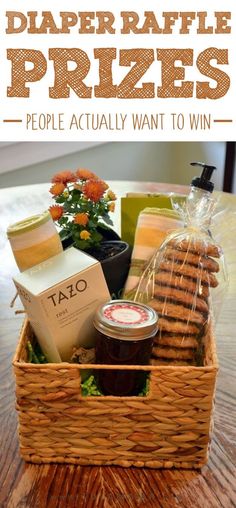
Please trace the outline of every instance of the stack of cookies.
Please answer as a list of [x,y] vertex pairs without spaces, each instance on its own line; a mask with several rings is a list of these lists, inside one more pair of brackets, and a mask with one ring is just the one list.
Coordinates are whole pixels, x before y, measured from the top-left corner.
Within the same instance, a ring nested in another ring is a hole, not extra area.
[[218,246],[194,239],[190,235],[189,239],[172,238],[166,245],[155,275],[155,280],[153,298],[149,303],[159,314],[159,331],[154,343],[152,358],[152,364],[201,365],[203,360],[203,338],[209,315],[209,289],[217,287],[218,281],[214,273],[219,272],[219,265],[215,258],[220,258],[222,253]]

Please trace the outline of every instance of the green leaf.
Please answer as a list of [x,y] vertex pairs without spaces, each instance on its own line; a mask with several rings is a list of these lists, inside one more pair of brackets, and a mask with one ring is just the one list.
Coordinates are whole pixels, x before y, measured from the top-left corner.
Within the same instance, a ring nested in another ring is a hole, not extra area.
[[62,240],[63,240],[68,237],[68,235],[71,233],[67,230],[65,229],[61,229],[63,230],[60,230],[59,235],[61,239]]
[[73,239],[75,242],[80,241],[80,233],[81,227],[79,230],[79,226],[77,230],[77,227],[75,230],[74,227],[71,231]]
[[62,195],[58,196],[55,198],[56,203],[61,204],[65,202],[65,197]]
[[97,225],[96,221],[95,223],[94,220],[89,220],[88,225],[87,224],[88,229],[96,229]]
[[113,222],[108,215],[104,215],[103,217],[103,221],[107,224],[113,226]]
[[71,192],[71,194],[72,196],[77,198],[77,200],[81,199],[81,197],[82,191],[77,189],[73,189]]
[[80,201],[81,192],[79,191],[75,191],[74,189],[71,193],[71,202],[77,204],[75,203],[79,203]]
[[69,201],[65,202],[63,206],[65,211],[71,214],[71,213],[74,214],[75,210],[75,208],[72,202],[71,204],[71,201],[67,202]]
[[91,247],[91,242],[90,244],[89,240],[80,240],[76,239],[75,242],[76,247],[81,250],[85,250],[89,249],[90,245]]
[[91,233],[91,237],[96,243],[98,242],[102,242],[100,241],[104,238],[103,237],[98,231],[94,231]]
[[68,217],[66,217],[64,216],[60,218],[59,221],[58,221],[61,226],[65,226],[68,222]]
[[107,230],[105,231],[110,231],[111,229],[108,225],[102,222],[98,222],[97,225],[98,226],[102,229]]

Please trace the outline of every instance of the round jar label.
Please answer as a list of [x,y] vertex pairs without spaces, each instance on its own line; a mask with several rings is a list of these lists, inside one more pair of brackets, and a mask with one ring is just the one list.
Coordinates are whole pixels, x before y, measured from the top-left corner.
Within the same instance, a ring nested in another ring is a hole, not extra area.
[[111,305],[104,310],[104,316],[109,320],[119,324],[126,325],[137,325],[146,322],[150,319],[149,313],[144,309],[140,308],[136,305],[128,304],[115,304]]

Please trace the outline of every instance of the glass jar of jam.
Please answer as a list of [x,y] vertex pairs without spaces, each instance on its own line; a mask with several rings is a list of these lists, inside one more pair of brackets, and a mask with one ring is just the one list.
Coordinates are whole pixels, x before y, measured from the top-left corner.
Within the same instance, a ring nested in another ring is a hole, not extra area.
[[[94,326],[97,331],[96,346],[96,363],[110,365],[149,365],[154,336],[156,335],[158,327],[158,317],[155,311],[146,305],[126,300],[113,300],[99,307],[94,318]],[[115,369],[100,369],[95,371],[100,389],[105,395],[114,395],[118,396],[133,395],[138,395],[144,387],[147,374],[147,371],[129,369],[119,370]]]

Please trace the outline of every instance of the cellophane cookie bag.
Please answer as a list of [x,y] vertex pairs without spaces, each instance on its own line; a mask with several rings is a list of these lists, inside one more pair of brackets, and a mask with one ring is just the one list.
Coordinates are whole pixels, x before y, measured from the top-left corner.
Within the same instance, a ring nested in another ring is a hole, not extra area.
[[201,176],[193,179],[191,185],[190,192],[185,202],[178,206],[178,210],[185,223],[185,227],[177,230],[168,236],[153,257],[140,279],[134,299],[138,301],[145,301],[156,310],[159,316],[159,331],[155,339],[153,350],[152,363],[158,365],[172,364],[183,365],[204,365],[204,339],[206,328],[211,321],[215,322],[218,313],[228,284],[228,280],[224,256],[221,246],[215,242],[209,229],[216,202],[212,197],[214,186],[210,179],[215,167],[199,163],[191,163],[203,167]]

